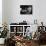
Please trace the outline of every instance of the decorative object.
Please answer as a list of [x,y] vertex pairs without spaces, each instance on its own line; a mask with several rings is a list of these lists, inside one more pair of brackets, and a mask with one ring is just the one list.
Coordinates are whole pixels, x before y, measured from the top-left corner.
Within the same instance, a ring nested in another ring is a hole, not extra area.
[[34,22],[34,24],[37,24],[37,19],[35,19]]
[[5,22],[3,26],[3,32],[2,30],[0,38],[6,38],[7,36],[8,29],[7,28],[7,24]]
[[32,5],[20,5],[21,10],[20,13],[21,14],[32,14]]
[[7,26],[7,24],[5,22],[3,25],[3,31],[0,31],[0,44],[4,44],[4,41],[7,36],[8,31]]
[[30,32],[30,27],[27,27],[26,32],[26,37],[28,40],[32,39],[32,32]]
[[0,38],[0,44],[4,44],[5,38]]

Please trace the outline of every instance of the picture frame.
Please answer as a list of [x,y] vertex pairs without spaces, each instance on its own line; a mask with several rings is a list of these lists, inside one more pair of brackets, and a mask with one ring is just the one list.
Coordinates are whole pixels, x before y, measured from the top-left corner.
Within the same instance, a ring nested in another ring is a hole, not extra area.
[[32,5],[20,5],[20,14],[32,14],[33,13],[33,9]]

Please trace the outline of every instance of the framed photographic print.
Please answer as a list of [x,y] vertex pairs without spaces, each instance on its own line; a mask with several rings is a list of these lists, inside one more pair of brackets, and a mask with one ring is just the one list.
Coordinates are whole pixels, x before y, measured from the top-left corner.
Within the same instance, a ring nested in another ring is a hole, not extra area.
[[32,14],[32,8],[33,10],[32,5],[20,5],[21,11],[20,9],[20,14]]

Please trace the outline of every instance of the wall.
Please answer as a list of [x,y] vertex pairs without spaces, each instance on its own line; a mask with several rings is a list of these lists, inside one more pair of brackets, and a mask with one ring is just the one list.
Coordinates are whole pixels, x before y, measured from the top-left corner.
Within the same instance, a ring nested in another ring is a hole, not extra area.
[[8,23],[7,11],[7,4],[6,0],[2,0],[2,23],[7,22]]
[[[4,11],[5,18],[3,20],[5,20],[7,22],[11,23],[11,22],[20,22],[24,20],[26,20],[28,23],[30,23],[34,21],[34,19],[37,19],[36,16],[39,14],[39,9],[38,9],[39,6],[38,6],[38,3],[39,1],[36,0],[4,0],[5,3],[4,3],[4,8],[5,10]],[[32,5],[33,6],[33,14],[32,15],[22,15],[20,14],[20,5],[26,5],[26,4],[28,5]],[[16,3],[17,2],[17,3]],[[27,3],[28,3],[28,4]],[[38,9],[38,10],[37,9]]]
[[43,21],[45,26],[46,24],[46,0],[40,0],[39,4],[40,2],[39,8],[40,6],[39,13],[39,21]]
[[[29,24],[34,23],[34,19],[37,19],[39,25],[42,20],[46,26],[45,22],[46,24],[46,18],[45,20],[46,16],[46,8],[45,3],[46,5],[46,0],[4,0],[4,13],[3,11],[4,15],[3,17],[4,19],[3,20],[10,24],[11,23],[15,22],[13,23],[18,22],[16,23],[21,22],[24,20],[26,20]],[[20,12],[20,5],[27,5],[25,4],[30,5],[34,6],[33,7],[33,14],[31,15],[21,15]]]
[[2,27],[2,0],[0,0],[0,27]]

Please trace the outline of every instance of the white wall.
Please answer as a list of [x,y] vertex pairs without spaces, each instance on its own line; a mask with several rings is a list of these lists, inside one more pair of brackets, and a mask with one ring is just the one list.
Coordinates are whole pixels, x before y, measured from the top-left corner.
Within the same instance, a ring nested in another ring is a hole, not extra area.
[[8,0],[2,0],[2,19],[3,23],[6,22],[8,23],[8,20],[7,17],[8,19],[7,14],[7,2],[6,1]]
[[40,0],[39,4],[40,2],[39,8],[40,6],[39,15],[39,21],[43,21],[45,26],[46,24],[46,0]]
[[[33,20],[38,18],[37,17],[39,14],[39,3],[38,5],[39,1],[37,0],[9,0],[11,1],[7,0],[7,16],[9,16],[9,20],[10,24],[12,22],[20,22],[24,20],[25,20],[30,23],[35,21]],[[20,12],[20,5],[32,5],[33,7],[33,14],[31,15],[21,15]],[[16,2],[17,2],[17,3],[16,4]],[[10,12],[10,13],[9,14],[9,12]],[[11,18],[10,19],[10,17],[11,17]]]
[[2,27],[2,0],[0,0],[0,27]]
[[[46,5],[46,0],[4,0],[5,4],[4,2],[4,16],[3,17],[4,19],[2,19],[8,23],[14,23],[12,22],[16,23],[14,22],[20,22],[24,20],[25,20],[30,24],[34,22],[34,19],[37,19],[39,25],[42,20],[44,23],[46,23],[46,7],[45,3]],[[31,15],[21,15],[20,12],[20,5],[32,5],[33,7],[33,14]],[[5,17],[6,17],[7,18],[5,18]],[[46,24],[45,24],[45,25],[46,25]]]

